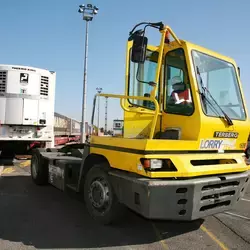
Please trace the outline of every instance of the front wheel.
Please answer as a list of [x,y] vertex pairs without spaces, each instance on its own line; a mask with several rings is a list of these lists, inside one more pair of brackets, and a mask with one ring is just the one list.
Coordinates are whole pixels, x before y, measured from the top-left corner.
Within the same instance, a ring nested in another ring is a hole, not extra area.
[[107,225],[113,223],[118,220],[121,216],[124,209],[124,205],[120,204],[118,200],[109,179],[108,172],[104,170],[107,168],[106,164],[97,164],[90,169],[87,174],[85,178],[84,189],[84,198],[87,209],[92,218],[98,222],[102,224]]

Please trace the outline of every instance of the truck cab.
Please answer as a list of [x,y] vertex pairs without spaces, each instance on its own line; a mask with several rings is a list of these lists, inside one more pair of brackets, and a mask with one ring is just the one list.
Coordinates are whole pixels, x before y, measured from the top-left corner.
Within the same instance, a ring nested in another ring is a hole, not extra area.
[[[149,96],[156,99],[159,105],[159,112],[154,133],[154,137],[160,138],[169,135],[172,140],[198,142],[197,149],[208,150],[228,150],[226,149],[240,150],[244,149],[244,144],[248,135],[248,116],[237,67],[234,60],[225,56],[177,38],[173,42],[167,37],[169,33],[168,31],[165,36],[164,44],[160,46],[147,45],[145,53],[145,62],[137,62],[131,59],[133,48],[133,41],[128,41],[127,58],[127,74],[125,91],[128,96]],[[130,98],[124,102],[124,106],[127,110],[124,113],[125,118],[124,127],[124,137],[131,138],[149,138],[149,131],[151,127],[152,119],[148,113],[155,110],[154,103]],[[147,114],[137,115],[137,111],[147,111]]]
[[[63,190],[69,188],[83,194],[89,214],[96,220],[104,224],[109,224],[118,218],[122,218],[122,207],[128,207],[149,219],[193,220],[231,209],[243,196],[249,181],[249,168],[243,159],[244,151],[249,133],[249,122],[238,70],[234,60],[220,54],[178,38],[171,28],[161,23],[147,23],[143,22],[135,26],[129,34],[127,45],[125,84],[125,91],[124,95],[108,94],[98,94],[94,97],[92,117],[92,127],[94,127],[96,97],[118,98],[124,113],[122,135],[107,137],[99,136],[92,132],[87,141],[76,150],[76,145],[57,150],[34,151],[31,166],[32,178],[37,185],[49,183]],[[160,45],[149,45],[146,33],[147,27],[160,32]],[[145,28],[136,30],[141,24]]]

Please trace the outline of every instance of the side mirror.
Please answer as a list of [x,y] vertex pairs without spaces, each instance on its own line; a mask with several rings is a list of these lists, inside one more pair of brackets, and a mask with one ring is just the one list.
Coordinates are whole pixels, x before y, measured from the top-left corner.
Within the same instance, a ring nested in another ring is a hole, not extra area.
[[238,73],[240,77],[240,67],[238,67]]
[[144,36],[139,35],[135,35],[133,39],[132,53],[131,57],[131,61],[135,63],[144,63],[146,58],[146,51],[148,40],[148,38]]

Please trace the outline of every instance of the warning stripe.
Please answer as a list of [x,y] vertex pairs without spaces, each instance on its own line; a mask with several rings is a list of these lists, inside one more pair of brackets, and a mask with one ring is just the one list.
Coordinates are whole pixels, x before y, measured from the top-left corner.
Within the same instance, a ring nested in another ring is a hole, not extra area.
[[25,160],[27,161],[22,162],[19,164],[17,165],[22,168],[30,166],[30,160]]
[[1,174],[7,174],[15,172],[15,171],[14,167],[7,167],[9,168],[5,168],[2,172]]

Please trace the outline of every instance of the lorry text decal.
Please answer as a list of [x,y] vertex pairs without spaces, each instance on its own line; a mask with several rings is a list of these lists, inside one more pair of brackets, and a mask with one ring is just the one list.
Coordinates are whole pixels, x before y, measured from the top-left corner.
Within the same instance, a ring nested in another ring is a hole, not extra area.
[[226,140],[220,139],[222,140],[210,139],[202,139],[200,142],[200,149],[235,149],[236,141],[237,140],[232,140],[230,139]]
[[200,147],[200,149],[218,149],[220,148],[223,141],[224,140],[201,140]]

